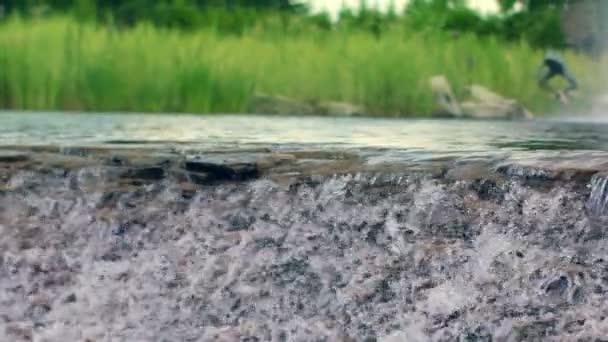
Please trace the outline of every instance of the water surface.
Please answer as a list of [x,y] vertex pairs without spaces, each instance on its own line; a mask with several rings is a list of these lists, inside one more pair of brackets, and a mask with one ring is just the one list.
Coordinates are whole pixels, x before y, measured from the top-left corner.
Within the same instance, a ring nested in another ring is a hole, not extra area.
[[543,120],[519,121],[428,120],[355,118],[293,117],[238,115],[199,116],[189,115],[36,113],[0,113],[0,146],[17,145],[92,145],[120,147],[147,146],[152,147],[165,146],[207,149],[220,148],[242,148],[260,146],[283,148],[366,149],[400,151],[404,157],[423,158],[440,154],[463,156],[525,153],[531,151],[608,151],[608,120]]

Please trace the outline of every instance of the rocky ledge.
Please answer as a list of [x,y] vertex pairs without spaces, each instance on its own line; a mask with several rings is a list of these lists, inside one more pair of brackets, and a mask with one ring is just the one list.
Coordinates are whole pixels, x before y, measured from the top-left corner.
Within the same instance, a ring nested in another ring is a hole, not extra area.
[[600,153],[561,153],[504,158],[389,158],[379,152],[275,151],[268,149],[232,151],[208,151],[92,148],[8,147],[0,151],[0,340],[7,341],[524,341],[604,341],[608,333],[608,269],[605,218],[608,208],[608,155]]

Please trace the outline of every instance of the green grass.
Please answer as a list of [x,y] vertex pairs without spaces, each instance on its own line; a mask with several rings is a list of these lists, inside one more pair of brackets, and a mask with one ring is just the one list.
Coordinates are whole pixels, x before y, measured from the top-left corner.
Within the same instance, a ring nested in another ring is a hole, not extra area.
[[[542,54],[525,44],[507,44],[497,40],[464,35],[457,38],[441,33],[414,33],[396,24],[379,39],[363,32],[337,30],[325,32],[312,28],[304,33],[286,34],[255,28],[239,36],[221,34],[211,28],[190,32],[173,31],[142,24],[132,29],[122,30],[91,24],[83,24],[68,17],[37,19],[11,18],[0,24],[0,107],[12,109],[213,113],[235,113],[245,111],[249,97],[257,93],[282,95],[304,100],[323,100],[346,101],[364,105],[375,115],[423,116],[432,113],[432,98],[428,85],[429,76],[444,73],[451,81],[458,95],[464,95],[466,86],[472,82],[482,84],[504,95],[516,98],[536,112],[546,112],[553,102],[535,83],[536,70]],[[582,56],[571,54],[566,57],[581,80],[584,95],[602,85],[597,76],[598,64]]]

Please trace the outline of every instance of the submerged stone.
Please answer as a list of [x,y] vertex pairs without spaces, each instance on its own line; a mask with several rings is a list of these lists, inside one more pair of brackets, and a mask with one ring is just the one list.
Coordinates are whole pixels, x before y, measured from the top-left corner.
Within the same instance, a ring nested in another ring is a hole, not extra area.
[[30,159],[30,155],[27,153],[16,151],[10,151],[0,150],[0,163],[15,163],[28,161]]
[[253,179],[258,177],[260,172],[256,163],[248,161],[241,161],[237,159],[236,161],[231,161],[220,158],[193,158],[184,162],[184,170],[198,174],[205,174],[207,181],[243,181]]

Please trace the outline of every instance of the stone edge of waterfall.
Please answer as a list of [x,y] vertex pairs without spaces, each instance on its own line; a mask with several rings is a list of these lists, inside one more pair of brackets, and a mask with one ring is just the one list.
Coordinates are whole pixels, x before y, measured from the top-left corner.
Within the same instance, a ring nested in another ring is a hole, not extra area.
[[553,181],[572,181],[592,186],[592,180],[608,174],[608,153],[593,152],[585,153],[577,152],[539,153],[521,157],[492,156],[471,158],[436,156],[420,160],[409,158],[383,158],[382,152],[371,154],[349,150],[343,151],[312,150],[274,151],[269,148],[234,150],[181,150],[142,148],[27,146],[0,146],[0,176],[5,183],[10,175],[20,171],[58,172],[93,167],[104,168],[106,180],[135,185],[170,179],[194,185],[210,185],[225,182],[240,182],[263,178],[281,180],[342,175],[374,175],[389,179],[414,174],[454,181],[494,180],[516,178],[533,185]]

